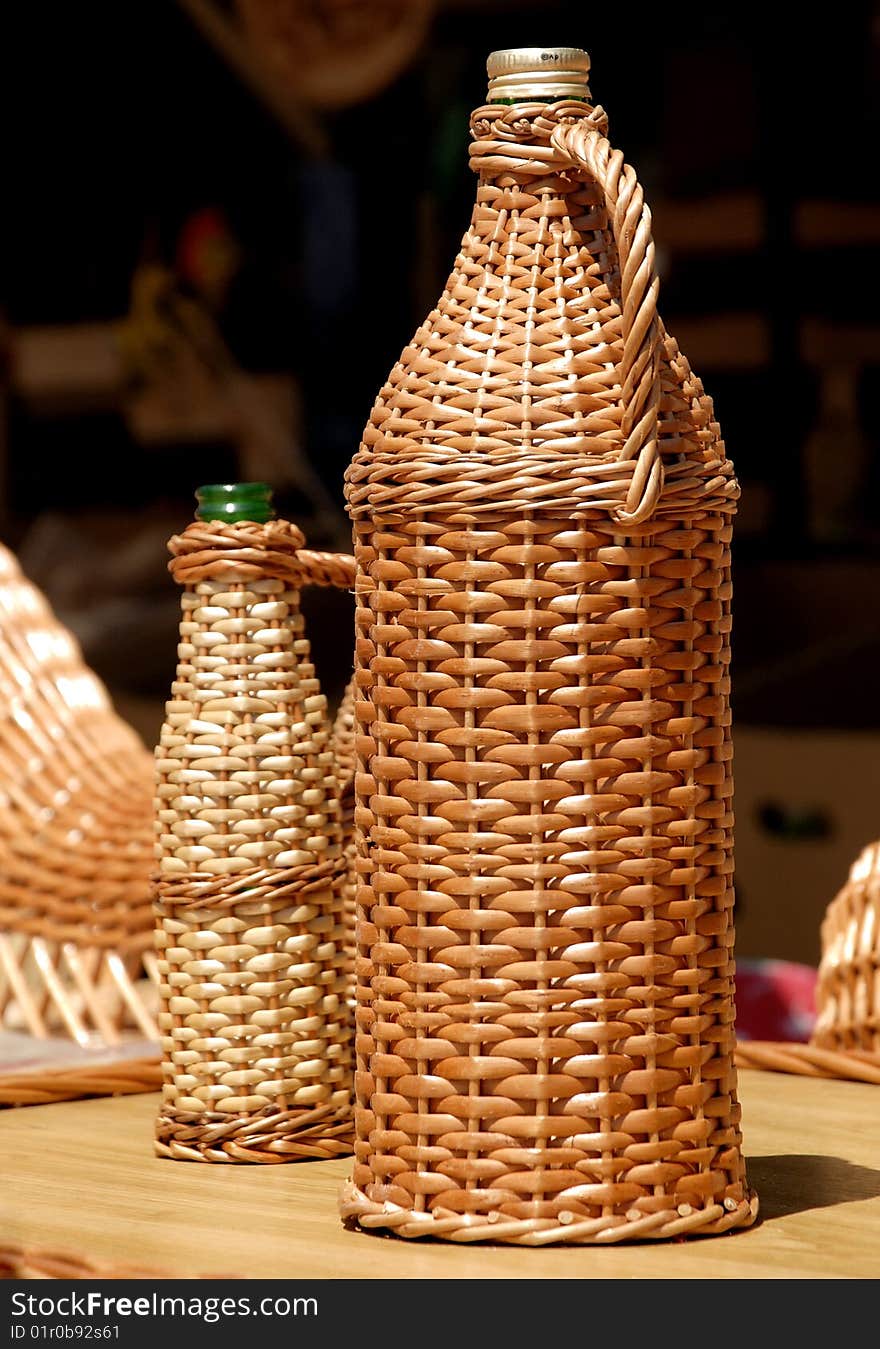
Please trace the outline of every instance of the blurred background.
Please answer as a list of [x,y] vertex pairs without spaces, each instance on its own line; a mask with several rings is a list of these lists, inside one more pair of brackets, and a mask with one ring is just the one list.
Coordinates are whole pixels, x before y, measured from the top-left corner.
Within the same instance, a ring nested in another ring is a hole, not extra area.
[[[820,916],[861,846],[880,833],[880,384],[880,222],[874,154],[880,119],[880,14],[876,5],[845,0],[818,26],[776,6],[694,6],[680,23],[672,7],[589,6],[577,0],[132,0],[20,8],[8,41],[0,402],[0,534],[82,642],[87,657],[148,743],[156,737],[174,665],[179,597],[165,570],[165,538],[192,519],[192,490],[202,482],[257,478],[274,484],[281,512],[301,523],[314,547],[348,548],[341,484],[377,388],[443,285],[474,200],[467,160],[467,113],[485,97],[485,55],[500,46],[570,43],[591,51],[593,96],[610,114],[612,139],[638,169],[654,211],[664,318],[711,392],[744,489],[735,548],[738,947],[741,953],[816,962]],[[350,639],[348,598],[324,591],[307,614],[319,668],[332,698],[348,676]]]

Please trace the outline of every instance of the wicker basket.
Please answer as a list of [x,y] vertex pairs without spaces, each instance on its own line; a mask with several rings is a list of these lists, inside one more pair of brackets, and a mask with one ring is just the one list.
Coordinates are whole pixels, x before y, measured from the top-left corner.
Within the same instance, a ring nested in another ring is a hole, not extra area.
[[133,731],[115,715],[103,686],[85,665],[77,643],[54,616],[41,593],[26,580],[11,553],[0,546],[0,694],[3,710],[0,732],[0,1104],[40,1103],[79,1095],[153,1088],[159,1079],[147,1042],[158,1034],[143,962],[151,942],[149,875],[152,863],[150,758]]
[[238,40],[250,46],[268,76],[304,104],[324,109],[347,108],[375,96],[395,80],[415,58],[429,28],[434,0],[340,0],[258,0],[234,0],[243,30]]
[[472,165],[479,175],[476,209],[446,290],[382,388],[346,483],[356,542],[356,821],[358,856],[357,1077],[355,1168],[340,1205],[344,1219],[404,1236],[542,1244],[705,1235],[751,1224],[757,1205],[745,1182],[734,1066],[732,788],[728,688],[731,521],[739,491],[707,395],[658,318],[650,218],[634,173],[605,139],[605,114],[589,104],[586,84],[580,100],[485,105],[472,115]]
[[346,866],[339,788],[351,771],[349,720],[343,708],[337,747],[303,632],[298,593],[305,584],[348,586],[353,576],[353,559],[305,551],[300,531],[281,520],[263,524],[196,523],[170,542],[172,575],[184,586],[179,667],[157,755],[157,825],[160,865],[156,895],[165,1086],[156,1147],[162,1157],[211,1161],[274,1162],[338,1155],[351,1150],[349,961],[345,953]]
[[822,952],[816,991],[817,1018],[810,1043],[742,1041],[737,1046],[737,1064],[742,1067],[820,1077],[845,1079],[880,1085],[880,842],[864,849],[852,867],[846,884],[828,906],[821,928]]
[[831,1050],[864,1052],[880,1056],[880,843],[873,843],[862,852],[852,867],[846,884],[829,905],[822,926],[822,952],[817,993],[818,1017],[813,1039],[818,1046]]
[[880,1085],[880,841],[865,847],[851,868],[847,882],[828,906],[821,928],[822,951],[816,992],[817,1018],[809,1044],[745,1041],[738,1046],[737,1061],[740,1066],[819,1077],[839,1078]]

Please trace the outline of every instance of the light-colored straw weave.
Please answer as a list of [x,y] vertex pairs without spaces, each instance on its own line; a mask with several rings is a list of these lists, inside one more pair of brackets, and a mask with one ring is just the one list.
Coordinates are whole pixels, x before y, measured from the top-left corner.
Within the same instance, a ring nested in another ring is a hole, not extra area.
[[[152,863],[150,757],[132,730],[114,713],[105,689],[85,664],[76,640],[57,620],[41,593],[24,577],[13,555],[0,545],[0,1000],[0,1028],[49,1043],[54,1037],[71,1039],[87,1050],[157,1035],[143,963],[151,938],[149,875]],[[56,1070],[49,1055],[40,1071],[5,1070],[0,1051],[0,1105],[59,1099],[78,1094],[78,1071],[69,1058]],[[85,1090],[95,1089],[97,1081],[133,1083],[141,1068],[123,1063],[98,1073],[85,1059]]]
[[350,1013],[345,951],[345,866],[336,764],[326,703],[312,665],[299,605],[302,584],[351,584],[352,559],[305,551],[301,532],[284,521],[261,524],[196,523],[170,542],[172,574],[184,587],[178,671],[157,753],[157,821],[159,868],[156,896],[166,1086],[157,1134],[159,1155],[194,1160],[275,1162],[350,1152]]
[[707,395],[658,317],[650,217],[634,172],[605,139],[605,114],[583,102],[480,107],[471,120],[478,203],[445,291],[382,388],[346,483],[356,540],[356,823],[358,852],[357,1077],[355,1168],[340,1205],[344,1219],[402,1236],[544,1244],[706,1235],[751,1224],[758,1206],[745,1181],[734,1063],[732,790],[729,691],[731,521],[739,491]]

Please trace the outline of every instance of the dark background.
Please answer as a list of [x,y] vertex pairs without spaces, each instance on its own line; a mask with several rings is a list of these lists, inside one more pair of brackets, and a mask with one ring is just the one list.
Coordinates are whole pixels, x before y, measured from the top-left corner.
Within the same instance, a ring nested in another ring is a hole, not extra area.
[[[200,482],[266,476],[315,546],[347,547],[340,483],[379,384],[443,284],[470,211],[475,186],[467,165],[467,114],[485,95],[485,55],[498,46],[573,43],[591,51],[593,98],[609,111],[612,138],[638,170],[654,209],[664,318],[711,392],[744,489],[735,553],[739,883],[746,950],[813,957],[820,913],[858,846],[879,832],[880,490],[880,346],[876,159],[880,20],[875,4],[842,2],[818,18],[778,5],[612,7],[551,0],[538,4],[440,0],[396,63],[382,55],[399,4],[378,0],[360,29],[340,2],[300,4],[315,41],[297,39],[280,62],[244,29],[233,0],[129,0],[22,7],[6,38],[0,538],[15,549],[148,741],[155,735],[174,662],[177,596],[164,571],[164,538],[191,518],[193,490]],[[347,676],[348,600],[326,596],[309,612],[312,639],[331,695]],[[329,107],[320,91],[323,70],[343,91]],[[232,46],[219,51],[210,16],[218,17]]]

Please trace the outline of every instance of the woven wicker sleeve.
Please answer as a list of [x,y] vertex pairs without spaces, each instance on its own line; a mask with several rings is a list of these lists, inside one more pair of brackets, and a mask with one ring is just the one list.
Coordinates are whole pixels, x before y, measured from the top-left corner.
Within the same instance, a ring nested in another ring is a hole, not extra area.
[[132,730],[114,713],[105,690],[84,662],[78,644],[51,611],[44,597],[23,575],[12,553],[0,546],[0,898],[0,1025],[12,1063],[0,1049],[0,1105],[42,1102],[96,1092],[148,1089],[156,1084],[155,1065],[127,1060],[125,1046],[158,1035],[144,969],[152,931],[149,884],[152,850],[150,813],[151,777],[149,756]]
[[350,585],[352,560],[305,551],[300,531],[281,520],[263,524],[196,523],[170,542],[172,575],[184,587],[178,669],[156,758],[159,871],[156,892],[165,1085],[156,1146],[161,1156],[204,1161],[271,1163],[350,1152],[351,1045],[344,903],[345,870],[339,790],[326,702],[312,666],[300,608],[300,587],[306,583]]
[[476,208],[446,289],[382,388],[346,483],[356,542],[357,1083],[355,1169],[340,1202],[344,1220],[403,1236],[543,1244],[707,1235],[751,1224],[758,1204],[745,1183],[734,1061],[732,792],[729,685],[731,523],[738,491],[708,396],[658,319],[650,219],[635,175],[605,138],[604,113],[581,101],[482,107],[472,115],[472,165],[479,175]]

